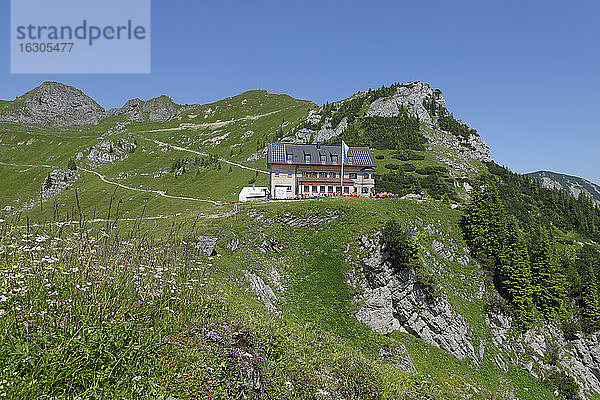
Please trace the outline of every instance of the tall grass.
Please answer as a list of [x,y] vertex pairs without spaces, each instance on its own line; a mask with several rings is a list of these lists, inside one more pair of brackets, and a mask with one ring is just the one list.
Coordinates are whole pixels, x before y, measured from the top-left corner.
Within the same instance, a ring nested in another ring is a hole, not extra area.
[[40,226],[20,228],[6,224],[0,234],[0,333],[3,344],[0,349],[1,388],[0,396],[18,398],[56,398],[71,397],[92,398],[141,395],[153,389],[145,384],[150,378],[160,377],[167,368],[164,363],[173,353],[170,341],[166,340],[173,328],[164,324],[183,325],[193,318],[197,319],[214,299],[207,292],[206,259],[191,243],[198,230],[197,224],[184,229],[175,223],[165,237],[156,238],[153,232],[142,231],[137,223],[129,232],[121,232],[114,221],[110,221],[101,229],[90,229],[83,219],[75,226],[50,223]]
[[[318,398],[321,388],[333,388],[345,398],[385,399],[382,376],[360,352],[347,346],[339,339],[310,325],[298,325],[266,311],[251,301],[246,303],[245,285],[223,270],[217,271],[218,258],[205,256],[195,244],[203,229],[197,219],[174,222],[167,231],[142,227],[141,218],[129,229],[123,230],[115,217],[119,211],[110,203],[105,222],[93,228],[75,205],[69,217],[79,217],[77,224],[59,221],[21,226],[6,222],[0,230],[0,398],[30,399],[201,398],[211,399],[250,398]],[[391,385],[403,393],[407,386],[401,382]]]

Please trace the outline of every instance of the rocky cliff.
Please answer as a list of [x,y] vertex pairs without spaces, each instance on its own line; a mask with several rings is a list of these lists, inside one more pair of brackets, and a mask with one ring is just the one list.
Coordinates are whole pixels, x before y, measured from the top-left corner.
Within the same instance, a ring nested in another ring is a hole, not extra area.
[[28,124],[51,128],[64,129],[73,126],[91,124],[97,124],[104,116],[105,112],[103,108],[77,88],[54,82],[45,82],[38,87],[12,101],[0,105],[0,120],[22,124]]
[[[432,297],[425,286],[417,280],[415,269],[394,269],[392,260],[394,256],[381,241],[381,233],[377,231],[370,235],[363,235],[358,242],[361,256],[357,259],[348,261],[356,266],[349,282],[357,291],[356,303],[361,305],[354,317],[376,332],[387,335],[395,331],[408,333],[429,344],[444,350],[461,360],[468,359],[478,365],[487,359],[507,373],[511,366],[527,370],[530,374],[543,381],[553,374],[572,377],[579,388],[579,396],[584,399],[593,398],[600,390],[600,349],[598,333],[590,335],[577,334],[568,338],[554,323],[535,327],[523,332],[514,329],[511,316],[486,308],[483,330],[475,333],[474,328],[461,314],[449,300],[449,293],[445,290]],[[447,242],[433,224],[425,225],[418,219],[412,226],[413,236],[418,237],[424,233],[435,236],[430,245],[421,242],[421,261],[434,267],[429,270],[438,275],[452,276],[448,263],[455,262],[466,265],[473,262],[466,249],[462,249],[454,243]],[[473,295],[460,295],[466,302],[481,299],[494,288],[485,288],[484,280],[469,283],[476,289]]]

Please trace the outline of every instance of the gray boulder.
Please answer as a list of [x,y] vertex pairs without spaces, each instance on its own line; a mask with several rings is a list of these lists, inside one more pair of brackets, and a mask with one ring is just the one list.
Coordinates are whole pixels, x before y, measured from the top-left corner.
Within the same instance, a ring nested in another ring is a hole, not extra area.
[[249,283],[252,290],[260,299],[267,308],[271,311],[276,312],[277,310],[277,298],[274,293],[270,286],[265,283],[261,277],[254,273],[250,271],[243,271],[244,274]]

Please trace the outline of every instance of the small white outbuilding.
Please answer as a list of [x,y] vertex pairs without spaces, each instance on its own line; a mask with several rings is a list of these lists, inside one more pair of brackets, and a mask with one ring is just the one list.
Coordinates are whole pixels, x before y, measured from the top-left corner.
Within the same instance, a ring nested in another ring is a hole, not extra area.
[[254,187],[244,187],[241,191],[239,195],[239,201],[244,202],[256,200],[266,200],[269,192],[267,187],[258,187],[252,186]]

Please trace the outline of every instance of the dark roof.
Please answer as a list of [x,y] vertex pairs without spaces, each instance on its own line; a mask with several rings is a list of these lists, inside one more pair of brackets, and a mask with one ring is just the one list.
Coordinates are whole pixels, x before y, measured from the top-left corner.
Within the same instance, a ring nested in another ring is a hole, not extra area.
[[[267,164],[274,164],[311,165],[340,165],[341,161],[341,145],[296,144],[278,143],[270,143],[268,149]],[[344,165],[370,167],[375,167],[375,163],[369,147],[349,147],[348,156],[350,161]],[[325,156],[325,161],[321,162],[321,156]],[[291,160],[288,160],[288,155],[291,155]]]

